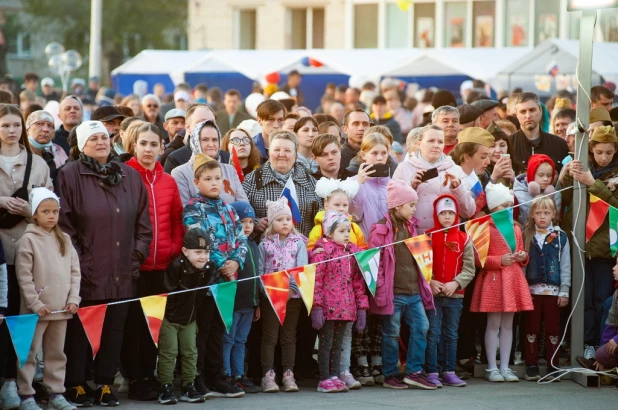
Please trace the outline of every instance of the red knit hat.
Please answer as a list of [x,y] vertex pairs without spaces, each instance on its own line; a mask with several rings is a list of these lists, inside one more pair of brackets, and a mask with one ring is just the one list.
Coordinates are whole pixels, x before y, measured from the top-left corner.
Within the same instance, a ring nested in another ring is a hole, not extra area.
[[542,154],[535,154],[530,157],[528,162],[527,175],[527,182],[529,183],[533,181],[537,170],[540,165],[544,163],[548,163],[552,168],[552,180],[555,179],[556,172],[555,165],[552,159],[546,155]]

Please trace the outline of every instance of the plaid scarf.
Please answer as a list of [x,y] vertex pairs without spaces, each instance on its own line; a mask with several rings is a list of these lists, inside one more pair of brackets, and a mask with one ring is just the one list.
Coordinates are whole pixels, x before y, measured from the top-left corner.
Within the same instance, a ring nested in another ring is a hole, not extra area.
[[119,184],[122,180],[122,170],[120,166],[117,162],[112,161],[112,156],[108,157],[108,163],[102,164],[90,157],[80,152],[79,160],[89,169],[101,177],[106,185],[111,186]]

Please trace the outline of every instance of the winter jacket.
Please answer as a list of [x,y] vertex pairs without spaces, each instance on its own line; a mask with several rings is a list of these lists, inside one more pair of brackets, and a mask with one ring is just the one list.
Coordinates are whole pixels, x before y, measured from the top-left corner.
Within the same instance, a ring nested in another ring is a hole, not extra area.
[[[290,233],[286,239],[282,241],[279,240],[279,235],[275,234],[264,237],[258,247],[259,251],[258,262],[260,276],[266,274],[303,266],[308,265],[308,256],[306,248],[306,243],[307,239],[302,235]],[[290,283],[290,287],[295,293],[294,298],[300,297],[297,284],[291,275],[289,278]]]
[[240,270],[244,265],[247,252],[247,239],[237,214],[233,207],[219,198],[214,199],[198,194],[189,201],[183,212],[183,224],[187,230],[197,226],[208,232],[211,243],[211,252],[210,257],[217,269],[221,268],[227,260],[237,261]]
[[[525,173],[516,177],[513,188],[514,194],[517,199],[517,203],[519,204],[519,215],[517,220],[523,225],[526,224],[530,207],[534,198],[528,191],[528,182]],[[555,192],[551,198],[554,200],[558,214],[561,210],[562,196],[560,192]],[[544,195],[542,192],[540,196]]]
[[[310,250],[314,248],[319,240],[323,236],[322,223],[324,217],[325,211],[321,209],[316,215],[314,219],[315,226],[314,226],[309,235],[307,245],[307,250]],[[351,222],[350,243],[355,245],[361,249],[367,249],[367,243],[364,235],[362,231],[358,225],[354,221],[353,223],[351,215],[349,218]]]
[[[390,179],[388,176],[383,178],[368,178],[364,184],[361,184],[357,195],[350,201],[349,210],[350,214],[360,226],[365,238],[369,235],[372,225],[379,221],[388,211],[387,200],[387,186]],[[350,178],[356,180],[357,176]]]
[[68,138],[70,132],[66,130],[65,129],[63,125],[61,125],[55,132],[54,137],[52,141],[59,146],[64,150],[66,155],[68,155],[70,151],[70,146],[68,142]]
[[526,268],[526,278],[530,285],[545,284],[555,286],[560,288],[560,293],[568,297],[571,280],[570,248],[567,236],[559,227],[554,227],[554,231],[546,235],[542,248],[538,243],[534,236],[530,239],[529,262]]
[[527,137],[521,129],[510,136],[513,153],[513,162],[521,165],[524,170],[527,170],[528,161],[531,156],[535,154],[544,154],[550,157],[553,161],[556,167],[556,172],[559,173],[562,167],[562,161],[568,154],[569,149],[567,143],[561,138],[555,135],[540,130],[540,138],[535,146]]
[[[257,279],[252,280],[238,281],[235,299],[234,311],[247,308],[253,308],[259,305],[259,300],[261,289],[261,281]],[[259,277],[259,252],[257,244],[253,240],[248,239],[248,244],[246,258],[242,269],[239,269],[237,280],[251,278]]]
[[[434,222],[433,217],[433,202],[440,194],[450,194],[454,196],[458,203],[460,211],[460,216],[467,219],[473,217],[476,211],[476,203],[467,184],[465,180],[468,177],[459,166],[454,163],[450,156],[442,155],[441,159],[434,164],[430,164],[421,158],[420,154],[416,153],[409,156],[406,160],[399,164],[393,178],[401,180],[410,184],[415,174],[419,170],[427,170],[434,167],[438,169],[439,174],[437,178],[434,178],[420,184],[417,189],[418,199],[415,215],[419,220],[419,233],[423,233],[432,227]],[[460,178],[461,184],[456,188],[451,190],[448,185],[444,186],[446,172]]]
[[260,132],[253,137],[254,143],[260,152],[262,157],[267,158],[268,158],[267,150],[265,146],[263,135],[261,132]]
[[166,162],[168,156],[175,151],[184,147],[185,146],[184,139],[186,133],[186,129],[181,129],[174,137],[171,142],[166,144],[164,152],[160,155],[158,159],[160,163],[164,166]]
[[[374,248],[384,246],[380,250],[380,264],[378,269],[378,273],[375,296],[370,299],[370,311],[375,314],[382,315],[390,315],[394,314],[394,298],[395,256],[394,246],[385,246],[393,243],[394,233],[390,216],[387,212],[386,217],[372,226],[369,242],[369,248]],[[417,269],[420,292],[425,310],[432,310],[435,308],[433,302],[433,295],[430,287],[419,269]],[[408,223],[408,228],[412,236],[416,236],[416,218],[412,218]]]
[[8,279],[7,266],[2,245],[0,241],[0,314],[5,316],[8,305]]
[[135,293],[135,281],[139,276],[142,262],[136,252],[140,252],[144,259],[148,257],[152,234],[152,227],[150,219],[148,193],[138,172],[124,163],[119,163],[122,173],[122,180],[119,184],[111,186],[104,183],[101,177],[83,164],[80,159],[66,164],[58,173],[57,181],[57,193],[60,197],[60,211],[59,224],[62,230],[70,236],[80,260],[81,282],[80,295],[83,300],[95,301],[102,300],[114,300],[133,297]]
[[606,344],[611,338],[618,344],[618,290],[614,292],[612,299],[612,303],[602,336],[602,345]]
[[[332,320],[355,321],[357,316],[357,310],[367,310],[369,306],[367,297],[365,293],[365,286],[363,277],[357,264],[353,257],[343,257],[362,250],[352,243],[344,246],[326,238],[322,238],[317,241],[316,246],[324,249],[324,251],[312,257],[311,263],[317,263],[316,270],[313,306],[322,308],[325,320]],[[335,258],[342,258],[336,260],[328,261]]]
[[164,270],[174,258],[180,255],[184,233],[184,228],[182,224],[182,206],[178,189],[175,181],[170,175],[163,172],[163,168],[159,162],[155,162],[155,171],[150,171],[141,166],[136,158],[132,158],[126,164],[139,172],[147,190],[149,199],[149,211],[153,232],[153,236],[148,257],[141,266],[142,271]]
[[359,150],[355,149],[347,142],[342,146],[341,151],[341,156],[340,167],[344,169],[347,169],[350,164],[350,163],[358,154]]
[[[16,260],[16,273],[21,293],[21,299],[20,314],[36,314],[41,308],[46,307],[51,311],[63,310],[68,303],[79,305],[81,300],[79,296],[81,279],[77,253],[71,243],[69,235],[63,233],[66,246],[66,251],[64,256],[60,253],[58,241],[54,232],[48,232],[34,224],[29,224],[24,234],[19,242]],[[58,313],[39,318],[39,320],[67,320],[73,317],[71,313]]]
[[[223,187],[220,196],[224,201],[229,203],[237,201],[249,201],[241,184],[237,173],[234,167],[228,164],[221,164]],[[176,180],[180,194],[182,204],[186,206],[190,199],[200,192],[194,182],[194,174],[193,165],[190,161],[175,168],[171,173],[172,177]]]

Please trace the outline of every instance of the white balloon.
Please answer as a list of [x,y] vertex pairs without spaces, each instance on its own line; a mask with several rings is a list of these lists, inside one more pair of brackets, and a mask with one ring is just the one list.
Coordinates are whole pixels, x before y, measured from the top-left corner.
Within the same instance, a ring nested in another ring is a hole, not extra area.
[[65,65],[65,64],[63,60],[62,55],[58,54],[54,55],[49,58],[48,65],[52,73],[60,75],[63,71],[64,73]]
[[45,52],[48,58],[50,58],[53,56],[57,55],[61,55],[65,50],[63,45],[57,42],[50,42],[45,48]]
[[73,50],[69,50],[62,54],[62,58],[65,64],[67,70],[71,71],[75,71],[79,69],[82,65],[82,58],[78,51]]
[[253,118],[257,118],[257,106],[266,99],[262,94],[258,93],[251,93],[245,100],[245,109]]

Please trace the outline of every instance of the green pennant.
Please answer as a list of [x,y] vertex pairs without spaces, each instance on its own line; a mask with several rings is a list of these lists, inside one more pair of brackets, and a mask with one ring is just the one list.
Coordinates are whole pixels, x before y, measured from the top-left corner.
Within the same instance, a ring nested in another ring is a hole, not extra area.
[[516,251],[516,240],[512,216],[512,214],[509,209],[505,209],[500,211],[492,213],[491,216],[493,220],[496,227],[501,234],[513,253]]
[[237,281],[233,281],[231,282],[226,282],[214,285],[210,288],[210,290],[214,298],[221,317],[228,334],[232,325],[237,287]]
[[377,284],[378,268],[379,268],[380,258],[379,248],[368,249],[368,250],[356,253],[354,255],[360,268],[361,272],[372,295],[375,296]]
[[609,236],[610,248],[613,258],[618,251],[618,209],[610,205],[609,210]]

